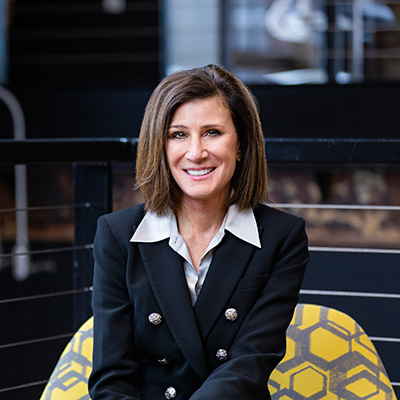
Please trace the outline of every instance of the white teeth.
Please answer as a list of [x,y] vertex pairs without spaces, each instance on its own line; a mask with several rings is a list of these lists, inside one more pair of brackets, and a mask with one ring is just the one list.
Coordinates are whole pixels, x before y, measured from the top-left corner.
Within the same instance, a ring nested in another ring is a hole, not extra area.
[[187,173],[192,176],[202,176],[207,174],[213,171],[213,168],[208,168],[210,169],[196,170],[187,170]]

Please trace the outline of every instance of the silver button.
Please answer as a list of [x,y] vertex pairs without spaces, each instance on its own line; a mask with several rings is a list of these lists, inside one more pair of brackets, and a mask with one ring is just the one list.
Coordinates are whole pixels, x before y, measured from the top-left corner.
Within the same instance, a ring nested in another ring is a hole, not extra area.
[[165,393],[165,398],[168,399],[174,399],[176,397],[177,393],[175,389],[176,388],[170,387],[168,387]]
[[225,318],[229,321],[235,321],[237,319],[238,315],[238,313],[236,309],[234,308],[228,308],[225,312]]
[[154,325],[158,325],[162,322],[162,318],[160,314],[156,313],[151,313],[148,317],[149,322],[153,324]]
[[159,359],[157,360],[159,364],[163,365],[167,365],[169,364],[169,360],[168,359],[164,357],[165,358]]
[[228,358],[228,354],[226,350],[224,349],[219,349],[216,354],[217,359],[220,361],[226,361]]

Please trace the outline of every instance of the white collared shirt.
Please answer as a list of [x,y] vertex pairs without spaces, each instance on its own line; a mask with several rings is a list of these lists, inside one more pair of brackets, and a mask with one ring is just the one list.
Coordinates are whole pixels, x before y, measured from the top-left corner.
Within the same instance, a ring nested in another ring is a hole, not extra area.
[[165,216],[158,216],[157,214],[148,212],[144,217],[130,240],[131,242],[152,243],[164,240],[169,238],[169,246],[183,258],[183,267],[191,298],[193,306],[194,305],[200,292],[213,257],[214,250],[222,240],[227,230],[240,239],[256,247],[261,248],[261,246],[257,224],[252,209],[247,209],[243,211],[239,211],[235,205],[230,205],[220,228],[211,241],[201,259],[198,268],[198,272],[194,267],[188,249],[184,240],[178,231],[176,217],[172,211]]

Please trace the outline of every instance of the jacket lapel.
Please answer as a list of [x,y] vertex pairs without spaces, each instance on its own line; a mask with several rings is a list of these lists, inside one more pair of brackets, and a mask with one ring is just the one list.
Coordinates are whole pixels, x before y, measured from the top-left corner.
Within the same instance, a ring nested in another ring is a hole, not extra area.
[[203,351],[203,347],[188,289],[182,265],[182,260],[179,255],[172,250],[168,244],[168,240],[155,243],[143,243],[138,245],[141,252],[143,261],[154,293],[164,316],[177,344],[197,375],[205,380],[208,375],[208,369]]
[[214,323],[224,310],[226,303],[230,297],[247,266],[256,248],[254,246],[239,239],[227,231],[223,241],[214,253],[212,261],[204,283],[194,308],[202,340],[205,340]]

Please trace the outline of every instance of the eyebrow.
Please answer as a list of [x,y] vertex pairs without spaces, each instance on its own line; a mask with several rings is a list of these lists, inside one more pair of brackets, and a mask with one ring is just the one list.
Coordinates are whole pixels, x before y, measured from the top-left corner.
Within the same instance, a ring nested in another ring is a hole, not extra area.
[[[218,124],[209,124],[201,126],[201,129],[211,129],[209,128],[223,129],[224,127],[224,125]],[[187,129],[187,126],[183,125],[172,125],[167,129]]]

